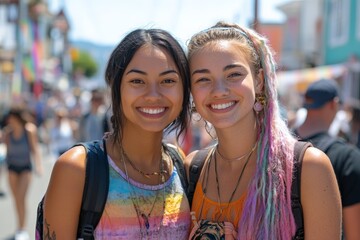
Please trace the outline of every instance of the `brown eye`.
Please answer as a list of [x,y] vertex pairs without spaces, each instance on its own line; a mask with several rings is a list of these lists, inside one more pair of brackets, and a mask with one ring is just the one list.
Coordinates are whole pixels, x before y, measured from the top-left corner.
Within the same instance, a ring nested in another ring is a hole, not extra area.
[[130,80],[129,82],[135,84],[144,84],[144,81],[140,79],[132,79],[134,80]]

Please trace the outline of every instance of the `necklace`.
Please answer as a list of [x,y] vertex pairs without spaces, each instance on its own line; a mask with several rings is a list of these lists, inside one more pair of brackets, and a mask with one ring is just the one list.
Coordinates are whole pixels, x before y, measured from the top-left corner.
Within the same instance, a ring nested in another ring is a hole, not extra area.
[[213,154],[215,166],[214,165],[215,171],[216,185],[217,189],[218,199],[218,204],[220,211],[220,213],[218,217],[217,216],[217,220],[222,216],[223,212],[224,209],[228,209],[230,204],[231,203],[239,185],[244,172],[247,165],[249,161],[251,156],[255,149],[257,145],[257,141],[254,146],[248,154],[246,160],[239,176],[235,187],[231,195],[226,207],[224,208],[221,207],[221,198],[219,182],[219,178],[217,168],[217,161],[216,154]]
[[[150,210],[148,214],[145,213],[140,209],[137,196],[132,184],[130,184],[129,175],[128,176],[127,166],[123,155],[122,161],[124,168],[128,185],[129,191],[131,196],[131,200],[133,204],[137,217],[139,225],[140,231],[140,239],[148,238],[150,225],[149,219],[153,210],[159,194],[159,190],[157,190],[155,198],[153,202]],[[162,225],[165,209],[165,186],[164,185],[163,190],[163,213],[161,218],[160,221],[158,229],[159,234],[160,236],[160,231],[162,227]],[[160,168],[160,172],[163,171],[164,166],[163,165],[163,161],[161,161]],[[143,220],[144,224],[142,224],[141,218]],[[142,226],[145,225],[145,231]],[[160,183],[160,176],[159,178],[159,185]],[[163,174],[161,177],[163,178]]]
[[167,171],[163,169],[163,159],[164,151],[162,147],[161,152],[162,157],[160,161],[160,170],[159,172],[155,171],[150,173],[146,173],[136,167],[135,165],[130,159],[126,153],[123,148],[121,148],[121,152],[123,156],[130,164],[134,170],[135,170],[143,176],[147,178],[149,178],[152,176],[161,176],[162,183],[163,182],[165,182],[165,178],[164,175],[168,173]]
[[224,156],[224,155],[220,153],[218,146],[217,144],[216,148],[216,151],[220,156],[222,159],[230,162],[235,161],[239,161],[243,159],[252,153],[255,149],[257,145],[257,142],[255,142],[255,143],[251,150],[247,153],[239,157],[232,158],[228,158]]

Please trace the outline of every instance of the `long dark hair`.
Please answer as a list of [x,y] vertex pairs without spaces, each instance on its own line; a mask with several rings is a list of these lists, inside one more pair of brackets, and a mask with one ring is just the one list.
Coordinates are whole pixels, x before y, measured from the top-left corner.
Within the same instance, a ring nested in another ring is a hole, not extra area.
[[121,97],[120,88],[123,75],[126,68],[139,48],[140,48],[144,45],[149,44],[165,49],[173,58],[178,70],[183,83],[183,96],[182,109],[179,116],[165,129],[170,132],[174,130],[178,130],[177,135],[178,138],[185,130],[187,126],[190,110],[189,102],[190,94],[190,78],[189,67],[185,52],[179,43],[171,34],[164,30],[160,29],[138,29],[129,33],[117,46],[112,53],[109,59],[105,73],[105,79],[107,84],[111,90],[111,95],[113,115],[111,119],[113,130],[114,141],[121,142],[122,137],[123,117],[123,111],[121,105]]

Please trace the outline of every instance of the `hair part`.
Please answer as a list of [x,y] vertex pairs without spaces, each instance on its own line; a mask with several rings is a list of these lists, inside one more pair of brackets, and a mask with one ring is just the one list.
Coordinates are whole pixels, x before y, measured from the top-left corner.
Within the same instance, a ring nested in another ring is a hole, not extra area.
[[122,139],[122,130],[124,122],[124,118],[121,100],[121,95],[120,88],[125,69],[128,65],[137,51],[143,46],[148,44],[159,47],[167,52],[173,59],[176,65],[183,83],[183,96],[182,109],[178,117],[167,127],[165,131],[170,132],[174,130],[178,130],[177,135],[177,139],[184,132],[187,126],[190,112],[190,105],[189,101],[190,97],[190,78],[189,67],[187,59],[183,49],[176,39],[171,34],[164,30],[160,29],[138,29],[131,32],[119,43],[110,56],[105,73],[105,79],[107,84],[111,90],[111,97],[113,116],[110,118],[113,126],[113,134],[115,141],[120,143]]
[[219,22],[210,28],[195,34],[188,43],[188,57],[190,61],[192,56],[209,44],[215,43],[219,41],[227,40],[236,43],[242,50],[250,66],[254,80],[262,68],[264,79],[263,93],[266,99],[266,105],[261,113],[257,115],[258,136],[259,142],[257,153],[257,162],[255,175],[249,186],[248,195],[238,229],[240,239],[267,239],[271,240],[280,239],[284,240],[289,239],[295,234],[295,224],[291,206],[291,187],[292,179],[294,146],[295,140],[288,128],[285,121],[281,116],[277,95],[276,68],[271,48],[268,45],[268,40],[264,37],[252,30],[233,24],[223,22]]

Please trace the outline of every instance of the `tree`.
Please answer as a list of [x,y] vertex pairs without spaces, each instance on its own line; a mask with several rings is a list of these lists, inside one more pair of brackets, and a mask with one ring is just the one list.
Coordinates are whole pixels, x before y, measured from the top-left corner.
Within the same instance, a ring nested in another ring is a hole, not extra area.
[[80,74],[89,78],[95,75],[98,69],[98,66],[91,54],[85,51],[73,48],[72,48],[70,52],[72,61],[72,74],[77,76]]

